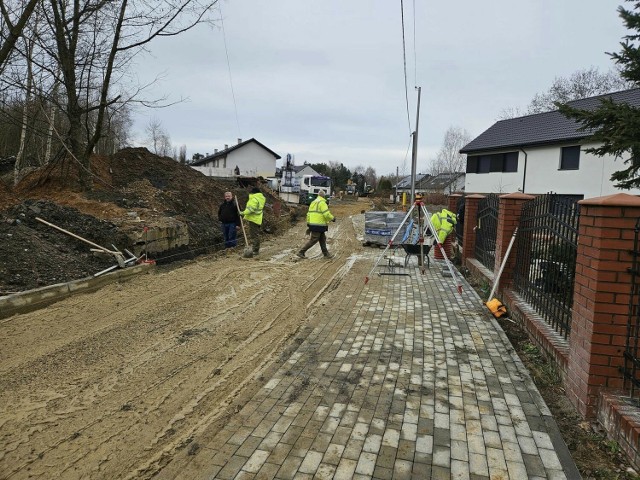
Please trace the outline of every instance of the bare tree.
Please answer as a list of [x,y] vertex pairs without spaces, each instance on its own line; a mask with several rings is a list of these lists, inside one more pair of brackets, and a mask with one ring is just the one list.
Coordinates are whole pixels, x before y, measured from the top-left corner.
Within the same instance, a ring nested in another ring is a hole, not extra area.
[[459,152],[465,145],[471,141],[471,135],[465,129],[455,126],[451,126],[445,133],[442,145],[435,159],[431,164],[430,171],[432,175],[437,175],[441,173],[455,173],[465,171],[466,155]]
[[568,77],[556,77],[550,88],[546,92],[536,94],[524,112],[518,107],[509,107],[501,112],[499,120],[507,119],[525,115],[541,113],[556,110],[555,102],[563,103],[588,97],[600,95],[630,88],[634,85],[621,77],[617,70],[610,70],[603,74],[595,67],[576,71]]
[[148,43],[157,38],[178,35],[201,23],[210,21],[209,14],[218,0],[46,0],[52,8],[44,10],[53,45],[46,45],[59,62],[61,79],[66,97],[62,110],[68,125],[64,140],[69,153],[82,165],[81,180],[85,188],[91,188],[91,182],[89,158],[103,134],[108,112],[111,107],[139,99],[140,88],[124,85],[127,79],[126,68],[136,54],[143,50]]
[[22,118],[22,124],[19,148],[14,166],[14,184],[18,183],[21,177],[21,172],[24,158],[26,139],[29,122],[29,109],[31,102],[33,79],[33,61],[33,41],[30,39],[25,39],[25,46],[27,65],[26,92]]
[[27,2],[15,0],[0,0],[0,72],[2,72],[5,65],[23,31],[40,0],[28,0]]
[[364,178],[367,184],[368,185],[374,187],[377,185],[377,175],[376,170],[372,167],[370,166],[365,169],[364,174]]
[[152,151],[157,155],[168,156],[171,152],[171,146],[170,137],[162,125],[161,121],[154,117],[149,122],[145,129],[147,136],[147,143]]
[[180,146],[179,153],[179,162],[184,165],[186,164],[186,154],[187,148],[184,144]]

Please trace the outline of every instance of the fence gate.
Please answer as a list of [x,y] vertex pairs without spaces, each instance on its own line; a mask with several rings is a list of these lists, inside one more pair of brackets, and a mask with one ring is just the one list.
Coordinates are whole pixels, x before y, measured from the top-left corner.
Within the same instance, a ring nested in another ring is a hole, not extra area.
[[638,404],[639,393],[637,389],[640,385],[640,381],[638,377],[640,374],[640,331],[640,247],[639,242],[640,220],[639,218],[635,225],[634,247],[632,253],[632,265],[629,270],[631,274],[631,292],[629,306],[629,311],[627,325],[627,336],[623,355],[624,359],[623,365],[620,369],[624,379],[624,389],[630,396],[634,403]]
[[493,271],[495,266],[495,255],[497,231],[498,220],[499,198],[496,194],[491,194],[479,201],[477,219],[475,254],[475,258],[483,264],[489,270]]

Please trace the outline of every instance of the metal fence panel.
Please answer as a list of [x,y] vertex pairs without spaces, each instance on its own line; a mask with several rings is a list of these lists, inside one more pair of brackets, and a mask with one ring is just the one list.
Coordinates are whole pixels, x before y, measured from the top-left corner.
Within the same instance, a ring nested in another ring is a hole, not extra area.
[[457,220],[455,230],[457,241],[460,246],[463,244],[464,222],[466,196],[464,195],[459,197],[456,204],[456,212]]
[[623,365],[620,369],[623,375],[624,383],[623,387],[637,406],[639,403],[640,392],[637,387],[640,387],[640,355],[640,247],[639,243],[640,219],[636,222],[635,230],[632,266],[629,270],[631,274],[631,292],[629,304],[629,309],[627,325],[627,334],[624,354],[623,352],[624,361]]
[[523,207],[516,242],[516,266],[514,272],[514,288],[555,330],[566,338],[570,332],[576,259],[579,215],[579,206],[577,202],[556,194],[546,194],[527,202]]
[[496,194],[490,194],[479,202],[478,211],[476,233],[475,258],[483,264],[489,270],[493,271],[495,266],[495,254],[498,220],[499,198]]

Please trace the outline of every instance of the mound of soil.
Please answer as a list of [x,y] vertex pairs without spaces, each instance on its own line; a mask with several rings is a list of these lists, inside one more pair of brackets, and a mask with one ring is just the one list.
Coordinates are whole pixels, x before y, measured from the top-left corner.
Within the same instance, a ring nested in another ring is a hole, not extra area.
[[[187,226],[189,233],[189,245],[173,251],[157,253],[149,256],[161,262],[193,257],[198,254],[216,251],[224,246],[217,210],[226,190],[234,192],[242,208],[246,203],[250,187],[256,185],[246,178],[242,187],[236,179],[216,180],[169,158],[156,156],[144,148],[128,148],[110,156],[94,155],[91,160],[92,187],[89,191],[80,187],[80,167],[69,159],[49,165],[29,174],[15,188],[9,187],[6,175],[5,182],[0,181],[0,248],[4,257],[0,267],[0,295],[85,277],[115,264],[115,257],[91,252],[91,246],[41,223],[35,217],[41,218],[103,247],[134,250],[133,238],[146,228],[181,222]],[[281,221],[280,209],[265,208],[263,228],[268,233],[278,233],[287,221]],[[280,201],[263,189],[269,208]]]
[[91,246],[84,242],[40,222],[36,218],[45,218],[49,222],[111,250],[111,243],[122,244],[126,242],[126,236],[119,232],[113,223],[83,214],[75,209],[61,206],[48,201],[28,200],[0,214],[0,248],[3,253],[3,260],[0,264],[0,295],[69,281],[89,276],[117,263],[113,256],[91,252]]

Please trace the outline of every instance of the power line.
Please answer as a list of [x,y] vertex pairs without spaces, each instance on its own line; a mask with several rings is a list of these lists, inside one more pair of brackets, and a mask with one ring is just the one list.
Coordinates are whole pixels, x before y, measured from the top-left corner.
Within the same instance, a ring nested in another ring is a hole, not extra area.
[[242,138],[239,121],[237,106],[234,90],[233,84],[230,64],[225,31],[224,27],[223,16],[221,8],[221,2],[217,2],[218,7],[220,12],[220,19],[223,36],[226,57],[230,84],[234,107],[236,122],[238,130],[238,137]]
[[403,58],[404,70],[405,96],[406,104],[407,117],[409,129],[411,133],[411,124],[409,110],[408,92],[407,79],[406,54],[405,36],[404,13],[403,0],[401,0],[401,9],[402,31]]

